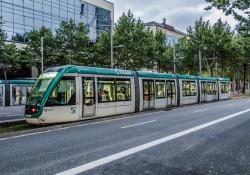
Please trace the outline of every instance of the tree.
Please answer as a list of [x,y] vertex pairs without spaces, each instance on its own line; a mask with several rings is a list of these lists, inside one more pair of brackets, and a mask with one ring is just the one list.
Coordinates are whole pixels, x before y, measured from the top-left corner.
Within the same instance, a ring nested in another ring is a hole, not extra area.
[[167,72],[169,69],[170,64],[172,66],[173,53],[172,49],[167,47],[166,44],[166,36],[160,29],[158,32],[157,30],[154,36],[154,45],[155,43],[154,50],[154,58],[157,64],[158,72]]
[[43,36],[44,40],[44,67],[56,65],[58,61],[55,56],[56,51],[55,48],[55,40],[52,32],[50,29],[43,27],[42,27],[38,30],[34,30],[28,33],[27,32],[27,37],[28,43],[27,41],[27,46],[22,52],[22,57],[26,59],[26,60],[22,62],[28,66],[36,66],[40,71],[41,72],[40,68],[41,66],[41,39]]
[[26,43],[27,41],[27,33],[21,34],[17,33],[16,35],[12,37],[12,39],[13,41]]
[[250,36],[249,30],[250,32],[250,10],[249,12],[250,6],[250,1],[248,0],[231,0],[233,1],[227,0],[205,0],[211,4],[211,5],[206,8],[208,10],[213,8],[214,7],[218,9],[223,11],[226,15],[233,15],[235,19],[239,21],[238,28],[238,30],[241,34]]
[[106,32],[102,32],[100,37],[99,37],[97,41],[94,45],[91,50],[94,55],[95,61],[94,59],[94,64],[95,66],[106,67],[110,67],[111,61],[111,47],[110,49],[111,44],[110,41],[111,43],[110,33]]
[[72,20],[68,21],[66,21],[62,22],[60,26],[56,31],[56,37],[55,35],[56,43],[56,47],[58,55],[57,54],[58,59],[58,63],[62,65],[68,64],[89,65],[93,64],[94,60],[93,53],[92,55],[89,51],[89,47],[92,45],[88,36],[88,31],[86,27],[82,22],[77,24]]
[[114,51],[115,61],[115,65],[121,68],[130,69],[135,70],[143,68],[152,68],[155,62],[153,52],[154,48],[153,43],[154,38],[152,33],[146,30],[145,29],[143,23],[140,19],[135,19],[130,9],[127,14],[123,13],[123,14],[119,19],[115,26],[114,41],[115,46],[121,45],[124,47],[118,49]]
[[195,22],[194,27],[189,27],[187,31],[188,35],[182,39],[178,46],[182,53],[182,57],[184,57],[182,64],[183,68],[185,66],[192,72],[198,72],[198,54],[200,50],[202,57],[202,62],[205,67],[205,69],[203,65],[203,70],[205,70],[212,76],[214,75],[215,64],[218,63],[219,67],[220,65],[221,74],[224,75],[224,72],[228,70],[228,66],[235,60],[233,56],[236,51],[232,49],[233,47],[232,43],[234,34],[231,30],[230,26],[226,23],[223,23],[220,18],[212,27],[209,21],[205,21],[201,18]]
[[1,55],[2,55],[0,59],[0,64],[2,65],[3,73],[4,71],[4,75],[5,81],[8,77],[8,73],[13,72],[17,72],[17,70],[19,70],[21,65],[20,64],[20,53],[16,47],[15,44],[4,44],[4,46],[3,51]]

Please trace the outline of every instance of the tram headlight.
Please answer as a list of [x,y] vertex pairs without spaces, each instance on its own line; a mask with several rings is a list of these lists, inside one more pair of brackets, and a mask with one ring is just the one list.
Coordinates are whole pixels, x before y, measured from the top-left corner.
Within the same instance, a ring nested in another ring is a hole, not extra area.
[[39,106],[26,106],[25,111],[26,114],[33,114],[38,112],[39,110]]

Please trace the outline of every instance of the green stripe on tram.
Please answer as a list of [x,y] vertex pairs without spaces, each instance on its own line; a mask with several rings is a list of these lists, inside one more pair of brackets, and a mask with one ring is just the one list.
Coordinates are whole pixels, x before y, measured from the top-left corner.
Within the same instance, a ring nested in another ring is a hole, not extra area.
[[35,82],[35,80],[10,80],[10,84],[34,84]]
[[105,75],[122,76],[134,76],[135,74],[136,73],[130,70],[123,70],[115,69],[99,68],[92,67],[78,66],[73,66],[69,68],[68,67],[66,73],[70,73],[87,74],[101,75]]
[[230,82],[230,78],[221,78],[221,77],[217,79],[220,81],[225,81]]
[[215,77],[211,77],[199,76],[199,80],[210,81],[217,81],[217,78]]
[[181,79],[197,79],[199,77],[192,75],[178,75],[178,78]]
[[152,72],[148,72],[138,71],[136,72],[138,76],[138,77],[142,77],[155,78],[162,78],[171,79],[175,79],[177,76],[173,74],[158,73]]

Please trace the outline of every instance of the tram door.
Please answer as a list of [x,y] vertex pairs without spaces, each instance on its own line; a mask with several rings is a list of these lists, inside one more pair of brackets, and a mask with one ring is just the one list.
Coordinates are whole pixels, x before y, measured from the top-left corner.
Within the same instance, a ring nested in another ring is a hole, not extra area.
[[150,109],[154,108],[154,84],[153,80],[143,80],[143,108],[146,109]]
[[206,98],[207,100],[206,95],[207,95],[206,92],[207,90],[206,89],[207,85],[206,82],[201,82],[201,102],[206,102]]
[[83,117],[88,117],[95,116],[96,107],[95,94],[95,80],[94,78],[86,77],[88,78],[83,78],[82,81],[83,87],[82,85],[83,93]]
[[214,81],[212,84],[213,92],[213,100],[218,100],[218,90],[217,85]]
[[176,104],[176,93],[175,82],[173,81],[167,81],[167,107],[172,107],[176,105],[175,102]]

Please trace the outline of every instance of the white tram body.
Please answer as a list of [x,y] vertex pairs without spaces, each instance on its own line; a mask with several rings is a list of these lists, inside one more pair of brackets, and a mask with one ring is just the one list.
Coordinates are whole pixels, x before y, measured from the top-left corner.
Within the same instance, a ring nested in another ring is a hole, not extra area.
[[179,78],[180,96],[180,105],[185,105],[198,103],[198,84],[197,77],[188,75],[180,75]]
[[202,103],[214,101],[218,101],[219,99],[218,81],[217,78],[209,77],[199,77],[200,94],[200,102]]
[[65,66],[49,68],[38,78],[32,89],[26,105],[25,113],[27,122],[33,124],[44,124],[68,122],[77,121],[101,117],[130,113],[163,108],[170,108],[175,106],[192,104],[211,101],[215,100],[228,99],[230,95],[226,86],[229,86],[229,79],[208,78],[186,75],[178,75],[148,72],[97,68],[78,66],[70,66]]

